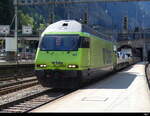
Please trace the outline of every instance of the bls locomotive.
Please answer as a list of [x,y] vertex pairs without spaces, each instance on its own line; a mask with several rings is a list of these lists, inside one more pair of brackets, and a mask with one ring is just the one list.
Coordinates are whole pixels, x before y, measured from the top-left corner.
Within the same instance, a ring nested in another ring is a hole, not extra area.
[[116,43],[112,42],[109,37],[100,33],[94,31],[86,25],[80,23],[74,20],[62,20],[48,26],[44,31],[41,36],[35,59],[35,73],[41,85],[45,87],[58,88],[68,89],[77,88],[81,86],[84,83],[88,81],[92,80],[96,78],[100,78],[105,75],[115,70],[117,70],[126,66],[130,64],[129,61],[133,63],[133,59],[132,61],[130,57],[125,60],[119,60],[119,63],[116,48]]

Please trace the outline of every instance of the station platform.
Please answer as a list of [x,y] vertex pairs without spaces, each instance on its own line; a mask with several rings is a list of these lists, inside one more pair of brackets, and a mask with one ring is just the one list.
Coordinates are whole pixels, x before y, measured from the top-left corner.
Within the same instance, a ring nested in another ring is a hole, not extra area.
[[145,74],[145,64],[144,62],[140,62],[127,68],[126,69],[111,76],[85,88],[80,89],[55,101],[40,107],[30,112],[103,112],[141,112],[150,112],[150,91],[147,82]]
[[18,60],[18,62],[16,61],[12,61],[0,60],[0,67],[3,66],[15,65],[20,64],[20,65],[25,64],[34,64],[34,60]]

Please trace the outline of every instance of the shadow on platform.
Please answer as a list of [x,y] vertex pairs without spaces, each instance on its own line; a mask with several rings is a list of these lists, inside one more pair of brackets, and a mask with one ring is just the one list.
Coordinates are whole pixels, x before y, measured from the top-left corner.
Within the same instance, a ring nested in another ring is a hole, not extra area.
[[136,77],[137,79],[138,75],[134,74],[132,74],[129,72],[120,72],[112,76],[110,76],[102,80],[101,80],[98,82],[94,84],[89,86],[88,88],[91,89],[127,89],[134,81]]

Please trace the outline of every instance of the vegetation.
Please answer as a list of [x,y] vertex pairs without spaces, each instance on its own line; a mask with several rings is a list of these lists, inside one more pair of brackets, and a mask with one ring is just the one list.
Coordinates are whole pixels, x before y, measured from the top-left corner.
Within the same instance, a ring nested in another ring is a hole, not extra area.
[[[19,7],[18,14],[19,26],[18,24],[19,29],[22,29],[22,25],[28,25],[32,26],[33,30],[33,32],[35,32],[45,29],[46,25],[46,22],[44,17],[40,14],[33,8],[28,7],[24,8]],[[0,15],[1,13],[0,20],[0,25],[8,25],[13,24],[11,28],[12,29],[14,29],[14,22],[12,22],[14,17],[14,11],[13,0],[0,0]]]
[[18,26],[24,25],[28,25],[32,26],[33,29],[34,25],[34,19],[27,14],[23,13],[20,9],[18,12],[19,22],[20,25]]
[[46,24],[45,17],[41,15],[37,10],[36,12],[36,9],[32,7],[22,7],[21,9],[20,7],[19,15],[20,21],[20,25],[31,25],[34,31],[34,32],[38,32],[43,30],[44,28],[45,30]]

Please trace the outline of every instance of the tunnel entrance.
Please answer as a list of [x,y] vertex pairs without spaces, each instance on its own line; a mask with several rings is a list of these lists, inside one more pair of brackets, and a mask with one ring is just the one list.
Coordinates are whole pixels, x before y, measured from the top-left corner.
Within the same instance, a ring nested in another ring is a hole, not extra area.
[[148,52],[148,59],[147,59],[149,63],[150,61],[150,49]]
[[[145,59],[143,58],[143,48],[133,48],[132,46],[129,45],[123,45],[119,48],[117,50],[120,51],[121,49],[131,49],[132,50],[132,56],[134,56],[134,57],[140,57],[141,59],[141,61]],[[149,56],[149,60],[150,60],[150,56]],[[150,54],[149,54],[150,55]]]
[[141,57],[141,61],[145,60],[143,58],[143,48],[136,48],[138,51],[138,57]]

